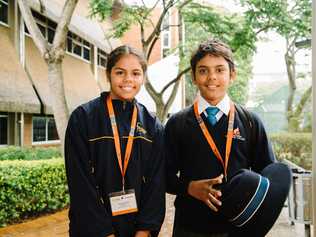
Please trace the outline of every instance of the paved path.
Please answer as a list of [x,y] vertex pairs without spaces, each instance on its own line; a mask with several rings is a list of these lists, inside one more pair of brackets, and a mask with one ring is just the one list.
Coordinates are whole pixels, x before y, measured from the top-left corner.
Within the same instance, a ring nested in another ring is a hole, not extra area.
[[[4,228],[0,228],[0,237],[68,237],[68,227],[67,210],[65,210],[60,212],[50,215],[42,217],[23,223],[9,226]],[[277,222],[267,236],[268,237],[304,237],[304,227],[302,224],[298,224],[291,226],[288,220],[287,208],[284,208]],[[167,214],[159,237],[170,237],[172,232],[173,215],[174,211],[173,204],[174,197],[167,194]]]

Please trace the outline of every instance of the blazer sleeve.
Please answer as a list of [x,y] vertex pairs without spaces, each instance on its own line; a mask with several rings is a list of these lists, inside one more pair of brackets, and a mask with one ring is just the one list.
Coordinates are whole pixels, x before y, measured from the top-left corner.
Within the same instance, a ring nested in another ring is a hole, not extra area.
[[114,233],[112,226],[111,215],[106,210],[100,199],[90,163],[91,161],[88,144],[87,122],[86,115],[81,107],[79,107],[72,113],[67,126],[65,138],[65,162],[68,186],[70,197],[70,209],[69,213],[70,225],[70,236],[77,237],[81,236],[104,237],[113,233]]
[[181,180],[178,175],[180,168],[181,163],[180,152],[181,151],[180,146],[181,146],[179,140],[181,136],[181,129],[185,129],[182,126],[182,117],[178,116],[172,116],[168,121],[166,125],[165,132],[165,136],[166,158],[166,172],[167,176],[166,181],[167,186],[166,188],[167,192],[171,194],[178,195],[187,194],[187,190],[189,181]]
[[257,172],[259,172],[263,169],[268,165],[276,161],[275,157],[271,144],[269,140],[263,123],[260,119],[256,114],[252,113],[253,118],[254,122],[254,127],[256,136],[255,137],[256,141],[254,143],[254,159],[252,163],[252,169]]
[[142,182],[142,190],[140,200],[140,204],[139,211],[137,216],[136,225],[136,230],[151,230],[153,237],[155,232],[159,232],[164,219],[165,213],[165,168],[164,145],[163,135],[164,131],[160,122],[156,122],[156,133],[153,140],[153,146],[151,152],[150,158],[148,161],[145,173],[146,175],[145,179]]

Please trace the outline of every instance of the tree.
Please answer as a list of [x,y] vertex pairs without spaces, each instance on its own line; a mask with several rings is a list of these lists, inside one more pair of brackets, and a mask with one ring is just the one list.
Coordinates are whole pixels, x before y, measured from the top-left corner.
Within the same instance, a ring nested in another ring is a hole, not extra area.
[[[192,3],[183,10],[183,17],[185,22],[186,34],[186,57],[185,61],[189,62],[189,57],[191,53],[190,49],[195,49],[200,42],[212,37],[219,38],[231,46],[233,52],[237,70],[238,78],[229,89],[229,95],[234,101],[241,104],[245,104],[247,100],[248,81],[251,79],[251,62],[255,49],[255,34],[242,16],[230,13],[225,10],[212,5],[202,5],[198,3]],[[196,88],[192,86],[192,81],[191,79],[187,81],[186,93],[192,98],[188,98],[187,103],[191,105],[196,93]]]
[[303,39],[311,38],[312,0],[296,0],[298,1],[282,0],[261,1],[255,0],[241,0],[242,4],[248,9],[245,13],[246,19],[253,28],[259,32],[273,30],[285,39],[286,43],[286,52],[284,56],[285,60],[289,83],[289,95],[286,108],[288,124],[288,130],[293,131],[297,131],[299,128],[299,122],[303,109],[311,98],[311,86],[306,90],[299,102],[295,106],[294,101],[296,90],[296,81],[298,78],[298,74],[296,70],[296,54],[303,48],[299,47],[296,47],[296,42]]
[[[106,19],[112,14],[113,10],[117,11],[118,5],[121,11],[119,17],[114,19],[113,36],[119,38],[134,24],[138,25],[140,29],[140,36],[143,52],[147,59],[150,58],[153,48],[160,36],[163,30],[162,25],[164,17],[170,9],[177,7],[179,14],[179,25],[171,25],[166,27],[183,27],[183,20],[187,23],[193,22],[198,22],[200,16],[199,12],[205,11],[205,15],[210,14],[221,20],[222,25],[218,25],[217,30],[224,24],[226,29],[230,29],[233,33],[229,36],[230,31],[218,32],[214,30],[217,27],[209,28],[205,27],[211,22],[214,27],[217,23],[210,17],[204,23],[204,28],[199,28],[200,31],[206,30],[202,34],[206,36],[221,36],[225,35],[227,43],[232,44],[232,38],[236,39],[242,37],[240,33],[244,30],[239,28],[237,22],[231,23],[229,22],[237,17],[231,15],[229,18],[222,17],[218,14],[214,13],[210,8],[200,4],[194,4],[192,0],[157,0],[153,6],[149,7],[145,5],[145,1],[138,5],[127,5],[121,1],[91,0],[91,12],[93,16],[99,16],[101,20]],[[188,62],[189,48],[198,42],[201,42],[201,38],[183,42],[182,35],[179,34],[180,42],[177,48],[170,51],[178,50],[180,61],[179,71],[176,78],[163,87],[161,91],[156,91],[149,79],[145,81],[145,87],[150,95],[153,99],[156,105],[157,115],[163,122],[166,118],[170,107],[174,100],[179,86],[180,80],[190,69]],[[151,15],[154,9],[160,3],[162,10],[157,22],[152,22]],[[172,91],[166,102],[163,99],[163,95],[169,87],[172,87]],[[248,50],[255,47],[251,40],[249,48],[245,42],[236,45],[236,49],[244,45]],[[145,34],[145,29],[150,26],[153,28],[149,34]],[[196,11],[189,11],[193,6]],[[192,32],[196,32],[195,28]],[[238,28],[238,31],[233,29]]]
[[[53,111],[57,129],[60,140],[63,148],[65,132],[69,116],[69,111],[67,106],[64,88],[64,82],[62,70],[62,63],[65,52],[65,42],[67,35],[69,24],[78,0],[66,0],[57,27],[52,45],[44,38],[33,17],[30,7],[26,0],[18,0],[18,4],[23,18],[35,44],[48,66],[48,80],[50,92],[50,96],[52,97],[53,105]],[[41,9],[44,13],[45,9],[41,1]]]

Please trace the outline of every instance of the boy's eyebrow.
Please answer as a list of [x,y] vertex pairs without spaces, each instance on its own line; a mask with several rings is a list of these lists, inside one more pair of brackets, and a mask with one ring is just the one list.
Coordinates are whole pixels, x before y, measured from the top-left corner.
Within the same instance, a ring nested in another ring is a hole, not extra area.
[[[199,65],[198,68],[209,68],[209,66],[203,65]],[[221,64],[220,65],[216,65],[213,67],[224,67],[227,65]]]

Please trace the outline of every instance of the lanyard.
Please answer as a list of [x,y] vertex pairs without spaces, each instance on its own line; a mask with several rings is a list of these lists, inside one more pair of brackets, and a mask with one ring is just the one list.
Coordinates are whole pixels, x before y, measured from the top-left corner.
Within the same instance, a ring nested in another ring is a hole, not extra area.
[[134,137],[137,118],[137,108],[135,104],[134,107],[132,116],[131,125],[131,126],[125,151],[124,164],[124,168],[122,165],[122,156],[118,130],[115,117],[111,96],[109,94],[106,101],[109,115],[111,123],[112,130],[114,138],[115,147],[117,158],[122,176],[122,180],[123,192],[125,188],[125,176],[128,164],[130,159],[131,153]]
[[234,117],[235,109],[234,105],[231,101],[230,104],[230,108],[227,133],[226,147],[225,154],[225,162],[223,159],[216,145],[205,124],[203,120],[198,112],[198,102],[197,100],[194,104],[194,111],[196,118],[207,141],[216,157],[221,163],[223,167],[224,171],[224,175],[227,180],[227,171],[228,163],[230,155],[232,142],[233,135]]

